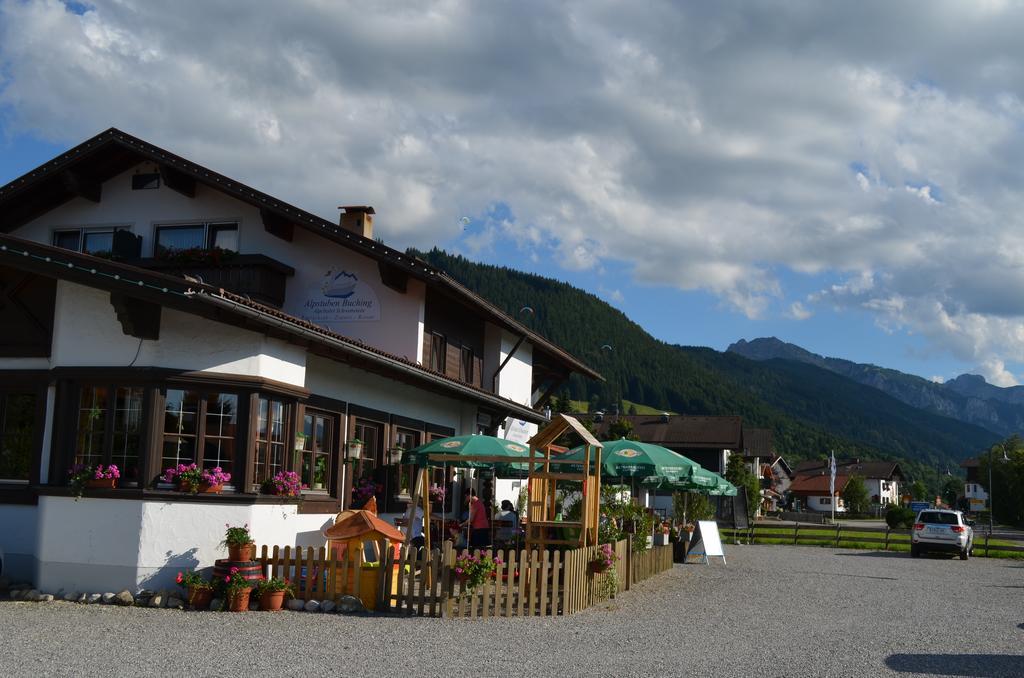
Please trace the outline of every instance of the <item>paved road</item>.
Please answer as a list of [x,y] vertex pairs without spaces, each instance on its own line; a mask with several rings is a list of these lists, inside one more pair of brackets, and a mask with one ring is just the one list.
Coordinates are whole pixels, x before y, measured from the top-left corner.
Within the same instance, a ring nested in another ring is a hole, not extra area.
[[0,676],[209,675],[333,675],[531,676],[564,675],[819,676],[929,675],[1024,676],[1024,561],[921,559],[886,553],[785,546],[726,546],[730,565],[680,566],[607,604],[568,618],[477,621],[328,616],[299,613],[218,614],[0,601]]

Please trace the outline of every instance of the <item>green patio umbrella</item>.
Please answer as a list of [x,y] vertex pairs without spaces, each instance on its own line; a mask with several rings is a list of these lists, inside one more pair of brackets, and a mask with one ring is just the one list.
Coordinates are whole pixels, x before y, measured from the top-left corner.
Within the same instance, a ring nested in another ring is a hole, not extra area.
[[[602,476],[609,478],[628,478],[651,482],[686,482],[702,469],[697,463],[673,451],[658,445],[629,440],[621,440],[603,442],[602,459]],[[582,446],[569,451],[562,459],[583,461],[586,448]],[[697,481],[701,486],[711,486],[710,480],[701,479]]]
[[694,492],[714,496],[735,496],[738,488],[718,474],[700,467],[691,477],[680,481],[661,480],[654,483],[644,483],[649,487],[656,490]]
[[[507,475],[512,472],[525,473],[529,456],[529,447],[525,444],[485,435],[464,435],[435,440],[405,452],[402,460],[402,464],[414,464],[418,466],[448,466],[466,468],[496,469],[500,475]],[[454,455],[465,458],[465,461],[454,460],[442,461],[430,459],[431,454]],[[473,461],[472,457],[500,457],[509,459],[509,463]]]

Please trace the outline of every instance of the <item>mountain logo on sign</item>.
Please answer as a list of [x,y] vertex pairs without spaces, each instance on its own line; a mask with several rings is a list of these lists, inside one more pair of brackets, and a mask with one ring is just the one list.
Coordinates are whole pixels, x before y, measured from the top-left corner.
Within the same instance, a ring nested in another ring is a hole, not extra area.
[[321,288],[323,295],[330,298],[348,298],[353,294],[358,283],[358,278],[353,274],[348,273],[343,270],[336,274],[330,269],[325,276]]

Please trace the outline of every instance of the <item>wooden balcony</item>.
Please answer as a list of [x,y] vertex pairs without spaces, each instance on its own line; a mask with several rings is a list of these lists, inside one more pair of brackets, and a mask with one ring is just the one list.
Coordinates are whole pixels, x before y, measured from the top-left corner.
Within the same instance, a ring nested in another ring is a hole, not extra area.
[[207,284],[222,288],[240,295],[246,295],[255,301],[280,308],[284,303],[287,278],[293,276],[295,272],[293,268],[262,254],[236,254],[221,261],[173,261],[150,258],[133,261],[135,265],[173,275],[194,277]]

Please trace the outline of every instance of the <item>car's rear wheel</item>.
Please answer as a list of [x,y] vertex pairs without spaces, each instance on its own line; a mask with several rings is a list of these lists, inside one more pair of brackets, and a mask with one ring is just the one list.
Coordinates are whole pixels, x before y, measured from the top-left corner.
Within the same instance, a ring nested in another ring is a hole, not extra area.
[[910,551],[911,557],[915,558],[919,557],[920,553],[919,547],[915,544],[911,544],[911,549]]
[[964,561],[968,560],[970,555],[970,549],[965,547],[960,553],[960,559]]

